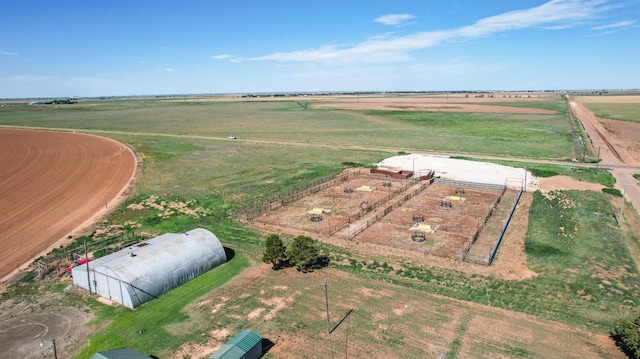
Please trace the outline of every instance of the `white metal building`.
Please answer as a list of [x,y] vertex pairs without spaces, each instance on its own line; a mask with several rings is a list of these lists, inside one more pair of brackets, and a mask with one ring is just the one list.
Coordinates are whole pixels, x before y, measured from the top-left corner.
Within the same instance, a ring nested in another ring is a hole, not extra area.
[[89,262],[89,276],[86,265],[81,265],[73,268],[73,276],[74,284],[88,290],[90,285],[91,292],[130,308],[134,308],[194,278],[227,261],[225,250],[216,236],[211,232],[201,227],[184,233],[168,233],[152,239],[137,244],[93,261]]

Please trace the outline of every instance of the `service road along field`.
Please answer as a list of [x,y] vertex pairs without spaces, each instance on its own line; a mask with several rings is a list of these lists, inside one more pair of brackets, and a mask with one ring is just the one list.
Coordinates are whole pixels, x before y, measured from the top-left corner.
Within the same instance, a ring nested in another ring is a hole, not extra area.
[[0,276],[4,281],[9,274],[45,251],[57,246],[76,230],[89,224],[116,204],[122,194],[134,179],[137,163],[136,155],[127,146],[111,139],[83,134],[0,129],[0,254]]

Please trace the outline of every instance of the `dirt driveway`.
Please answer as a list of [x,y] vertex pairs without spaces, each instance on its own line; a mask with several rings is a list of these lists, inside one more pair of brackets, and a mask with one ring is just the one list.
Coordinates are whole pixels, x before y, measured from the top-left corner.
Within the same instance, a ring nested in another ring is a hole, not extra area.
[[572,111],[581,122],[593,145],[595,152],[599,154],[600,161],[599,167],[609,169],[616,180],[616,187],[625,193],[625,199],[631,203],[636,211],[640,211],[640,187],[637,180],[632,175],[640,172],[640,153],[637,142],[640,137],[632,135],[640,132],[640,123],[634,122],[624,122],[624,131],[614,131],[610,129],[622,121],[605,120],[598,118],[581,103],[570,96],[569,104]]

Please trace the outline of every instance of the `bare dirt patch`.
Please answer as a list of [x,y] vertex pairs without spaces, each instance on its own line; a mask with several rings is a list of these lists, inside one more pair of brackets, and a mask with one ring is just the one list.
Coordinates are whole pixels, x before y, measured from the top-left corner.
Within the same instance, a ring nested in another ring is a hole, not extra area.
[[605,186],[597,183],[592,183],[579,181],[572,178],[568,176],[560,175],[562,176],[556,176],[545,178],[541,178],[538,182],[538,187],[541,191],[546,193],[549,192],[563,190],[597,191],[601,191]]
[[[82,308],[66,307],[50,307],[45,309],[34,307],[24,303],[16,304],[9,300],[0,303],[0,353],[0,358],[4,359],[23,358],[27,359],[34,358],[53,357],[53,345],[52,340],[56,340],[56,350],[59,357],[64,358],[71,357],[77,348],[83,344],[88,333],[85,326],[94,316]],[[40,346],[41,339],[45,341],[44,345]],[[41,301],[46,301],[46,298],[40,298]]]
[[[623,354],[603,335],[528,315],[452,299],[383,282],[361,278],[330,268],[310,273],[302,273],[291,269],[272,271],[267,264],[259,264],[244,272],[211,296],[213,304],[217,295],[237,299],[236,305],[214,313],[206,308],[200,308],[204,316],[200,319],[209,323],[218,323],[232,335],[249,326],[276,345],[269,349],[269,354],[278,358],[310,358],[335,356],[389,358],[413,358],[438,357],[439,353],[450,353],[459,342],[458,356],[463,357],[479,357],[486,358],[526,356],[541,357],[625,358]],[[292,298],[274,317],[248,321],[236,321],[256,309],[255,298],[268,301],[272,298]],[[330,308],[330,327],[336,325],[350,309],[354,310],[331,335],[331,341],[327,333],[326,312],[323,287],[324,280],[328,281]],[[212,333],[206,344],[190,352],[202,356],[208,355],[229,339]],[[170,357],[178,359],[187,352],[182,350]],[[286,282],[287,290],[277,289]]]
[[0,203],[9,204],[0,208],[0,252],[4,254],[0,259],[0,277],[4,278],[19,267],[23,268],[32,259],[67,241],[68,236],[89,225],[109,210],[117,205],[125,191],[134,179],[137,163],[136,156],[127,146],[107,138],[83,134],[0,129],[0,165],[4,169],[0,173]]

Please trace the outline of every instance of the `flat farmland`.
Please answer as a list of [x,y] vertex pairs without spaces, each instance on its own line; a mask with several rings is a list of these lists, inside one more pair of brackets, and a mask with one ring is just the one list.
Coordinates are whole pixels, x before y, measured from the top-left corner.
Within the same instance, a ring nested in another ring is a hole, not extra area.
[[[359,107],[355,96],[333,97],[292,97],[249,99],[245,98],[182,99],[170,100],[151,99],[106,101],[91,100],[56,108],[47,106],[9,105],[0,108],[0,125],[14,125],[84,131],[114,135],[130,135],[173,136],[223,140],[232,135],[245,142],[336,148],[391,150],[409,149],[417,151],[453,152],[519,156],[531,158],[568,158],[571,152],[571,127],[563,109],[564,103],[559,95],[527,98],[510,98],[497,96],[493,98],[450,98],[452,103],[439,105],[436,101],[446,101],[445,97],[417,96],[381,96],[361,97]],[[448,107],[455,108],[455,112],[447,112]],[[386,110],[372,111],[379,108]]]
[[133,180],[137,162],[135,155],[128,147],[114,140],[85,134],[0,129],[0,204],[0,257],[0,277],[4,277],[60,241],[79,227],[91,224],[100,215],[117,204],[118,199]]

